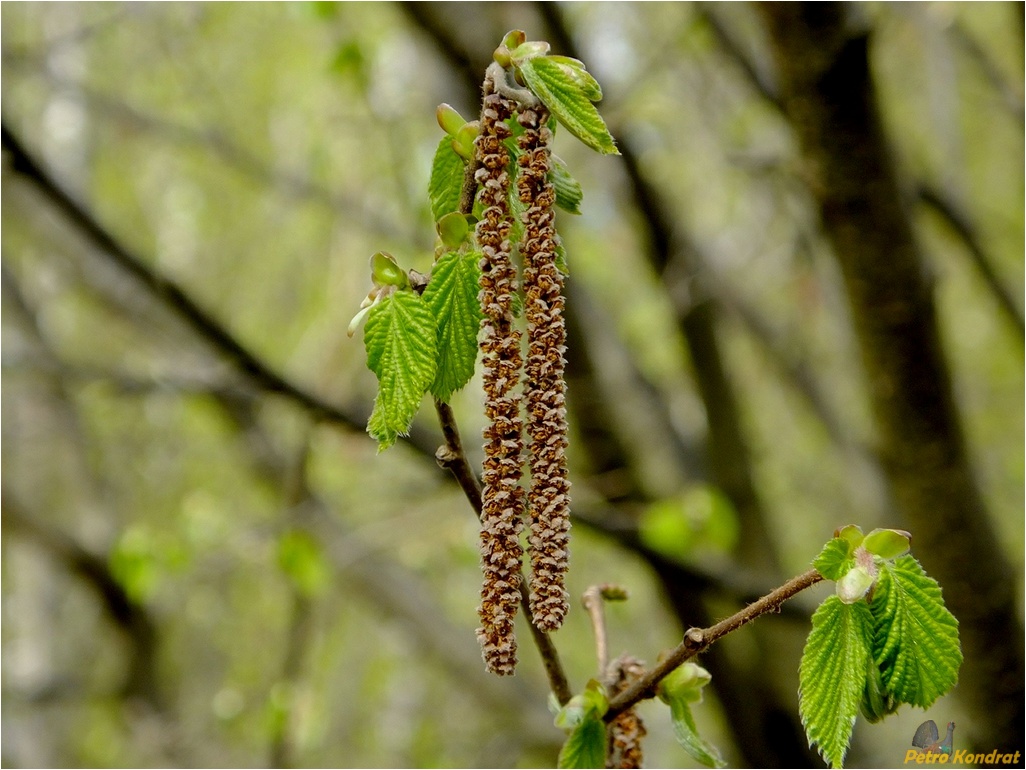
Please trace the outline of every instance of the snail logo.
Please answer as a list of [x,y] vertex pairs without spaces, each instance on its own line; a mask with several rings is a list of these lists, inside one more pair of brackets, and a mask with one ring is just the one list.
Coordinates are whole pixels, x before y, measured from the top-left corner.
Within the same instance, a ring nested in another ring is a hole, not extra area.
[[955,722],[948,722],[945,738],[941,739],[936,723],[932,720],[927,720],[918,727],[912,740],[913,748],[907,751],[904,760],[904,764],[949,764],[1002,765],[1019,765],[1023,752],[1003,753],[995,750],[989,753],[972,753],[964,748],[953,752],[953,734],[955,727]]
[[950,756],[952,752],[953,734],[955,727],[955,722],[948,722],[946,735],[942,742],[936,723],[932,720],[927,720],[918,727],[912,741],[912,745],[918,748],[921,755],[929,755],[938,754]]

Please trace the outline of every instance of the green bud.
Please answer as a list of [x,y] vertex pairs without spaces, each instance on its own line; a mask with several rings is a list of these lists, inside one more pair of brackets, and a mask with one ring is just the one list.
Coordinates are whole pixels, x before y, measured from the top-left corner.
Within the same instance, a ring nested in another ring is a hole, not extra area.
[[464,215],[458,212],[452,212],[442,217],[436,224],[437,231],[444,245],[453,251],[463,243],[470,231],[469,225]]
[[865,538],[862,545],[867,551],[883,559],[893,559],[908,552],[911,546],[911,534],[903,530],[891,529],[873,529]]
[[657,692],[660,699],[667,703],[679,699],[689,702],[697,703],[702,701],[702,690],[711,680],[711,674],[701,666],[689,661],[684,663],[668,675],[660,682]]
[[506,34],[501,45],[511,50],[515,49],[521,45],[526,41],[526,34],[523,30],[517,29],[513,29]]
[[529,41],[522,44],[511,50],[510,57],[512,63],[516,66],[528,59],[547,54],[550,49],[550,45],[546,42],[542,41]]
[[605,584],[600,587],[600,591],[602,598],[606,601],[625,601],[629,599],[629,594],[626,588],[622,586],[609,584]]
[[436,119],[440,127],[449,135],[455,135],[460,128],[468,122],[448,103],[443,103],[436,108]]
[[849,553],[853,552],[855,548],[862,544],[864,537],[861,528],[856,525],[847,525],[834,531],[834,537],[844,539],[850,544]]
[[404,288],[409,287],[409,280],[407,275],[398,265],[394,257],[386,252],[377,252],[371,259],[372,279],[377,286],[393,286]]
[[454,136],[452,145],[455,152],[461,157],[467,160],[472,159],[474,154],[474,143],[480,132],[480,125],[478,121],[472,121],[461,126],[457,131]]

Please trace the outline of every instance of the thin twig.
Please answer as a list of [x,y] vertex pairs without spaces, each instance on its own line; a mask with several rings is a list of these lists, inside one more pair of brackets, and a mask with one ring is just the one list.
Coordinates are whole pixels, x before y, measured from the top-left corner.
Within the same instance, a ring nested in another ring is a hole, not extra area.
[[604,718],[607,723],[641,700],[653,697],[660,681],[684,662],[703,652],[719,639],[766,613],[777,611],[784,602],[802,591],[823,580],[818,571],[810,569],[728,618],[705,629],[692,628],[686,632],[682,641],[670,654],[648,673],[613,699]]
[[604,605],[601,586],[591,586],[583,593],[582,602],[591,619],[595,640],[598,669],[601,676],[605,676],[608,665],[608,645],[607,632],[604,613]]

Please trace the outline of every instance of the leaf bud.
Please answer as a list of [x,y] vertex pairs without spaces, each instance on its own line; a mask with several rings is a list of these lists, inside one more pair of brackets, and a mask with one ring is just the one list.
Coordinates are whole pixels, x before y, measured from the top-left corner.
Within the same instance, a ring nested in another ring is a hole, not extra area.
[[447,103],[443,103],[436,108],[436,119],[440,127],[449,135],[455,136],[458,130],[466,124],[467,122],[456,110]]

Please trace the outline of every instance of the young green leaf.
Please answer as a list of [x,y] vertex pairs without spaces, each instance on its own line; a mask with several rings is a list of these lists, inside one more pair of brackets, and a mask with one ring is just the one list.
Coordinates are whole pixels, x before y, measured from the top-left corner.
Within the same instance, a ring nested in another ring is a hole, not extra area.
[[429,194],[433,219],[437,221],[447,214],[458,210],[464,175],[464,161],[457,155],[452,146],[452,138],[446,135],[439,143],[433,160],[429,185]]
[[438,365],[436,375],[430,389],[433,395],[441,401],[447,401],[454,391],[461,389],[473,376],[478,348],[477,335],[481,317],[480,305],[478,301],[479,262],[482,256],[479,252],[461,253],[451,252],[441,257],[434,265],[430,281],[422,296],[434,316],[437,330]]
[[852,554],[854,550],[846,539],[840,537],[836,537],[828,541],[820,553],[813,561],[814,568],[827,580],[840,580],[854,565]]
[[437,337],[434,318],[430,308],[419,295],[412,291],[396,291],[379,302],[369,313],[364,332],[368,366],[379,378],[379,390],[368,425],[368,431],[379,443],[379,452],[394,444],[399,434],[406,434],[419,407],[424,393],[434,380],[436,369]]
[[601,87],[592,75],[586,71],[585,65],[579,60],[569,57],[557,55],[547,57],[561,66],[566,74],[577,83],[591,102],[599,102],[602,98]]
[[894,712],[900,704],[887,692],[883,684],[881,672],[875,661],[871,659],[868,665],[866,683],[860,710],[867,720],[873,723],[881,721],[884,717]]
[[700,703],[702,699],[702,689],[711,681],[711,676],[707,670],[692,662],[685,662],[662,680],[658,687],[657,693],[659,698],[670,706],[673,728],[676,739],[692,758],[709,767],[721,767],[726,766],[717,749],[703,740],[698,733],[690,708],[690,703]]
[[854,724],[864,693],[868,666],[870,662],[873,618],[865,601],[847,605],[834,595],[827,598],[813,615],[811,632],[804,648],[799,671],[799,712],[810,743],[816,743],[822,755],[833,767],[841,767],[848,747]]
[[518,68],[529,88],[570,132],[589,147],[603,154],[619,154],[608,128],[589,98],[579,84],[565,72],[564,67],[544,55],[522,60]]
[[674,735],[678,742],[692,758],[708,767],[725,767],[726,765],[718,750],[699,735],[688,702],[682,699],[675,699],[670,702],[671,717]]
[[557,768],[604,768],[607,742],[605,725],[602,719],[591,713],[575,726],[560,751],[557,762]]
[[912,556],[903,556],[891,564],[883,563],[871,604],[874,626],[873,657],[881,671],[884,687],[897,701],[925,708],[956,685],[962,658],[958,633],[958,623],[944,605],[940,588]]
[[556,155],[552,155],[549,178],[555,188],[556,198],[556,205],[571,214],[581,214],[580,205],[583,198],[583,192],[579,182],[571,175],[564,161]]

